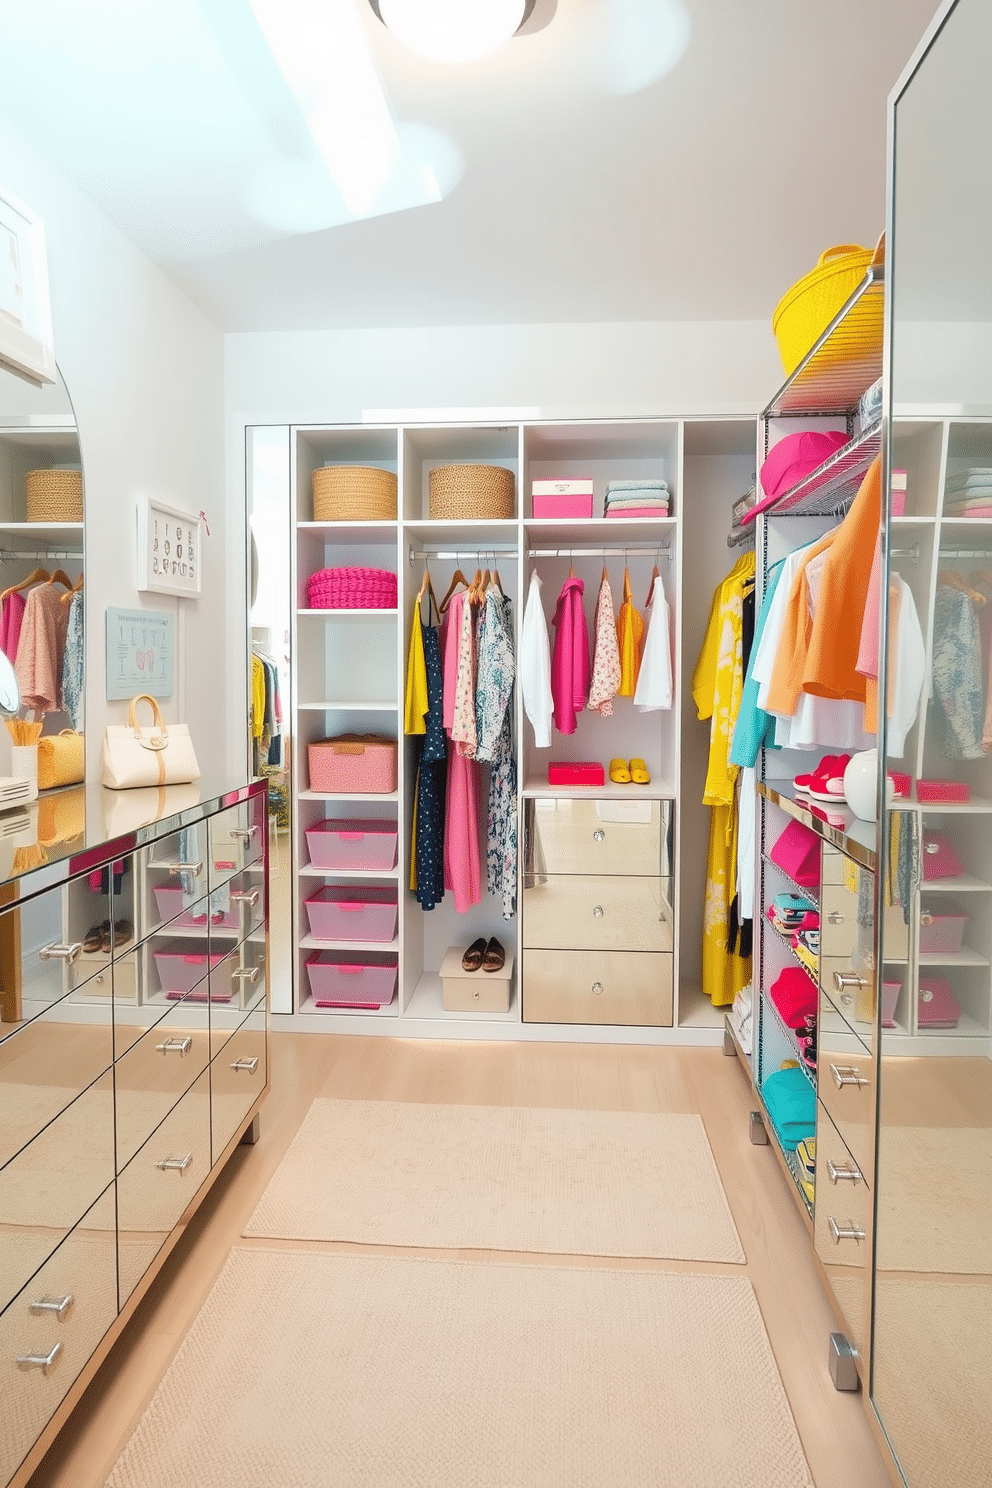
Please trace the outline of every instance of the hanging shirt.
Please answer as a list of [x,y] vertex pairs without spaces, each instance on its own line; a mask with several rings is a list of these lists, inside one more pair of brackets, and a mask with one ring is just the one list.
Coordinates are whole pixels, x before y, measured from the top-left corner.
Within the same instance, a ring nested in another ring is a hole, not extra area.
[[73,729],[80,732],[83,722],[84,677],[83,598],[81,591],[72,595],[68,605],[68,616],[61,682],[63,706],[70,719]]
[[562,734],[572,734],[576,731],[577,715],[585,706],[589,690],[590,668],[588,631],[583,608],[584,581],[571,574],[563,586],[559,596],[554,617],[555,637],[551,666],[551,682],[555,726]]
[[26,603],[24,595],[16,591],[9,594],[4,598],[0,612],[0,648],[12,663],[16,662],[18,644]]
[[983,685],[984,669],[975,604],[967,594],[950,585],[938,584],[935,596],[933,625],[932,692],[936,704],[933,710],[936,742],[942,753],[950,758],[974,759],[983,757],[982,737],[986,710]]
[[426,733],[426,717],[429,705],[427,676],[422,625],[418,600],[414,606],[406,681],[404,732],[408,735],[421,735]]
[[633,701],[636,708],[642,712],[670,709],[672,705],[673,689],[672,647],[670,629],[670,612],[660,575],[655,575],[645,614],[646,633]]
[[618,643],[621,663],[621,679],[618,690],[620,696],[632,698],[635,694],[641,657],[641,649],[644,631],[643,619],[633,605],[630,585],[629,572],[625,569],[624,582],[624,596],[617,622]]
[[22,706],[46,713],[56,711],[61,707],[60,685],[68,618],[68,606],[61,604],[65,589],[49,582],[40,584],[30,591],[27,601],[17,650],[16,669]]
[[553,704],[551,686],[551,663],[549,637],[541,599],[541,581],[536,570],[531,573],[530,585],[521,634],[519,657],[519,671],[523,704],[534,731],[536,748],[550,747]]
[[912,591],[900,574],[893,575],[893,585],[898,591],[898,611],[896,621],[896,642],[894,659],[890,646],[889,715],[885,745],[886,757],[900,757],[904,754],[907,737],[918,716],[924,684],[925,644]]
[[621,678],[621,666],[614,608],[608,576],[604,570],[597,601],[594,623],[594,654],[588,704],[589,712],[596,712],[605,717],[613,714],[613,699],[617,694]]

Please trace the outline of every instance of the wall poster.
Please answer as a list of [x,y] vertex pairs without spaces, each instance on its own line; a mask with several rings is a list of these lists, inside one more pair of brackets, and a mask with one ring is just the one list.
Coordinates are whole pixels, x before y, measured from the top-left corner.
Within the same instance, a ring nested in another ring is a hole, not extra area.
[[107,675],[106,696],[108,701],[127,700],[141,693],[147,693],[156,698],[171,697],[173,692],[175,618],[167,613],[109,608],[106,612]]

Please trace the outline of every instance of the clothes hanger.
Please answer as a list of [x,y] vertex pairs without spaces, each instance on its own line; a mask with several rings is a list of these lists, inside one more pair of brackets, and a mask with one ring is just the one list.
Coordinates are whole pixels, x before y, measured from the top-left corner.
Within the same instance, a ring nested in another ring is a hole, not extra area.
[[657,562],[653,567],[649,583],[649,587],[645,604],[645,609],[650,606],[656,581],[660,578],[660,574]]
[[574,555],[570,552],[569,578],[575,578],[574,561]]
[[31,575],[6,589],[0,595],[0,603],[11,594],[31,587],[40,582],[50,581],[55,577],[47,570],[39,566]]
[[962,575],[956,570],[945,569],[938,572],[938,583],[954,589],[966,595],[977,605],[983,605],[987,602],[986,597],[967,585]]
[[439,613],[445,613],[455,592],[457,585],[461,584],[466,590],[470,589],[469,582],[460,568],[456,568],[447,591],[438,606]]
[[492,555],[493,562],[492,575],[492,581],[501,595],[505,594],[504,593],[500,577],[496,563],[496,554],[494,549]]
[[[78,579],[68,592],[61,597],[61,603],[64,605],[69,603],[74,595],[81,592],[83,588],[84,577],[82,572]],[[253,642],[253,648],[256,643]]]
[[57,568],[52,574],[48,582],[53,585],[57,582],[63,585],[71,593],[73,589],[73,582],[62,568]]
[[428,566],[425,558],[424,575],[416,599],[415,603],[418,608],[425,594],[429,595],[429,602],[433,609],[434,615],[439,617],[439,609]]

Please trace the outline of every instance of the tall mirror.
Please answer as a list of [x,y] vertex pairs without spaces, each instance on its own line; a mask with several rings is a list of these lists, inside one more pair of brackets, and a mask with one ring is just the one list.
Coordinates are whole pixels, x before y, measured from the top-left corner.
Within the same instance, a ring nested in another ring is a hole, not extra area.
[[[890,327],[888,449],[892,486],[889,538],[890,597],[911,590],[927,640],[926,712],[907,753],[916,782],[910,798],[887,812],[880,848],[888,861],[881,888],[902,924],[902,943],[883,926],[874,1292],[871,1391],[876,1412],[908,1488],[965,1488],[992,1483],[992,688],[992,87],[992,7],[987,0],[955,0],[944,7],[895,97],[888,273]],[[890,712],[898,693],[898,602],[889,597]]]
[[83,473],[77,425],[68,392],[62,379],[39,388],[0,367],[0,649],[17,678],[16,709],[0,723],[0,881],[56,855],[62,856],[83,831],[84,717],[83,575],[84,571]]

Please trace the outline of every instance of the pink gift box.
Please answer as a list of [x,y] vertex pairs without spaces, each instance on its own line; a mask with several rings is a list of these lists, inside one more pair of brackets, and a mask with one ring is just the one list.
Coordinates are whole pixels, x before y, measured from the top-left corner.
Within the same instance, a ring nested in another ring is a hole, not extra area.
[[603,786],[605,782],[604,766],[598,762],[554,762],[548,764],[548,783],[553,786],[566,785]]
[[398,832],[395,822],[377,820],[340,818],[325,820],[305,830],[311,866],[321,869],[355,871],[387,871],[396,864]]
[[397,891],[395,887],[365,887],[342,886],[325,888],[305,901],[311,934],[317,939],[389,943],[395,938],[398,915]]
[[534,494],[532,498],[534,519],[557,519],[568,518],[589,519],[593,514],[593,494],[554,494]]
[[321,951],[311,954],[306,965],[312,1000],[316,1007],[380,1007],[392,1003],[397,979],[397,964],[394,958],[373,958],[365,953]]

